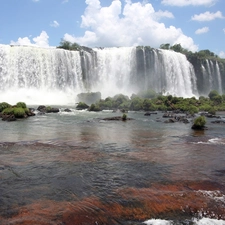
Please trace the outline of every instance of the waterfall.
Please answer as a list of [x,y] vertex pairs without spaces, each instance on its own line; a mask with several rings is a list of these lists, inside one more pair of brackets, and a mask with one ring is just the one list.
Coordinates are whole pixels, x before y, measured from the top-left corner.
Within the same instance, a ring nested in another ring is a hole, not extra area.
[[92,85],[92,91],[100,91],[103,97],[105,98],[109,96],[113,96],[117,94],[122,93],[130,96],[130,95],[136,91],[135,87],[132,83],[132,75],[134,71],[135,65],[135,60],[134,56],[135,52],[135,48],[131,47],[122,47],[120,48],[103,48],[105,49],[95,48],[94,50],[96,53],[96,65],[95,72],[96,74],[95,79],[91,79]]
[[134,47],[104,48],[84,49],[80,51],[69,51],[61,49],[51,48],[46,49],[34,47],[0,45],[0,102],[6,101],[12,104],[22,100],[28,104],[51,104],[66,105],[75,103],[77,94],[84,92],[101,92],[103,98],[121,93],[130,96],[134,93],[136,94],[141,91],[151,89],[162,94],[186,97],[198,96],[197,82],[205,83],[210,88],[216,87],[219,92],[222,93],[221,74],[218,64],[207,60],[205,64],[201,65],[204,76],[204,81],[196,80],[196,73],[192,65],[187,59],[185,55],[168,50],[154,49],[147,47]]
[[83,83],[81,61],[79,52],[66,51],[61,49],[52,49],[54,48],[47,49],[31,47],[22,47],[16,46],[12,47],[8,46],[0,46],[0,101],[7,101],[11,102],[20,101],[26,101],[31,104],[47,103],[49,102],[57,104],[69,103],[68,100],[74,103],[74,92],[75,88],[79,92],[84,90]]
[[166,86],[164,90],[166,94],[170,94],[174,96],[179,96],[188,97],[192,96],[197,95],[196,80],[194,74],[194,70],[193,66],[189,63],[184,55],[180,53],[176,53],[172,51],[162,50],[161,50],[164,67],[165,79]]
[[221,75],[219,67],[218,62],[216,62],[216,70],[218,85],[218,90],[219,94],[222,94],[222,82]]
[[204,89],[204,90],[203,94],[207,96],[211,90],[217,90],[219,94],[221,94],[223,93],[222,89],[222,82],[221,75],[219,67],[218,62],[214,62],[208,59],[204,61],[204,64],[201,64],[202,71],[203,77],[202,81]]

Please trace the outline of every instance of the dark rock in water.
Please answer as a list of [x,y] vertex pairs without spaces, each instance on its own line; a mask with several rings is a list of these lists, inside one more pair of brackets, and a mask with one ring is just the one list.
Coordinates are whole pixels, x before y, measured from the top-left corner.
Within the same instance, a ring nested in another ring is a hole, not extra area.
[[205,126],[196,126],[194,123],[191,128],[194,130],[206,130],[209,129]]
[[78,100],[79,102],[83,102],[87,104],[87,105],[91,105],[91,104],[95,103],[101,99],[101,93],[99,92],[93,92],[89,93],[81,93],[77,95]]
[[216,121],[212,121],[211,123],[220,124],[225,124],[225,120],[214,120]]
[[59,108],[50,107],[50,106],[47,107],[43,105],[41,105],[36,109],[42,113],[58,113],[60,111]]
[[52,108],[48,109],[47,107],[47,113],[58,113],[60,111],[59,108]]
[[127,113],[128,111],[124,109],[119,110],[123,113]]
[[175,114],[170,112],[168,113],[164,113],[163,118],[170,118],[174,117]]
[[186,124],[189,123],[190,123],[188,119],[186,118],[185,118],[181,121]]
[[66,112],[71,112],[73,111],[67,108],[63,111]]
[[167,120],[163,122],[166,123],[174,123],[178,121],[174,118],[170,118]]
[[146,116],[151,116],[151,113],[149,112],[147,112],[143,115]]
[[222,117],[215,115],[205,112],[203,112],[202,111],[201,116],[204,116],[208,118],[215,118],[219,119]]
[[38,106],[37,110],[43,113],[46,113],[46,107],[47,106],[41,105],[39,106]]
[[29,116],[35,116],[35,113],[32,111],[30,111],[26,113],[28,117]]
[[[124,117],[118,116],[114,117],[110,117],[101,119],[101,120],[110,121],[126,121],[122,118]],[[135,119],[131,118],[126,117],[126,120],[133,120]]]
[[13,115],[11,115],[1,114],[1,117],[3,121],[9,121],[7,122],[14,121],[16,120],[16,117]]

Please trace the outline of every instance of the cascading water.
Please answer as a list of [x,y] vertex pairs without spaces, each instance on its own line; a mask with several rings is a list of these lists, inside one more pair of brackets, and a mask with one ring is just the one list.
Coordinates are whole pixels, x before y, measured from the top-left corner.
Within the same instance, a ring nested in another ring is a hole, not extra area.
[[222,94],[223,90],[222,92],[222,82],[221,75],[219,67],[218,62],[216,62],[216,71],[218,82],[218,90],[219,94]]
[[208,95],[208,93],[212,90],[217,90],[219,94],[222,94],[223,92],[221,75],[220,70],[218,63],[219,62],[214,62],[210,60],[205,60],[204,63],[201,64],[202,73],[203,77],[202,79],[203,87],[204,91],[203,94]]
[[196,84],[196,80],[193,66],[189,63],[184,55],[180,53],[176,53],[171,51],[161,50],[160,49],[161,52],[165,70],[164,69],[165,77],[165,82],[166,86],[164,90],[165,94],[170,94],[174,96],[180,96],[187,97],[194,96],[198,95]]
[[[171,51],[158,49],[153,49],[149,47],[136,47],[104,48],[84,49],[80,51],[69,51],[61,49],[50,48],[46,49],[33,47],[0,45],[0,102],[5,101],[13,104],[19,101],[24,101],[28,104],[51,104],[66,105],[75,103],[77,94],[84,92],[101,92],[103,98],[121,93],[129,96],[140,91],[151,89],[159,93],[185,97],[198,96],[195,72],[191,63],[186,59],[185,55]],[[215,87],[212,82],[215,74],[217,82],[216,87],[222,94],[221,76],[218,64],[210,65],[210,61],[206,61],[206,65],[202,65],[206,80],[210,84],[206,85],[211,88]]]
[[79,52],[75,52],[58,49],[46,49],[30,47],[20,47],[0,46],[0,101],[6,101],[14,103],[18,101],[25,101],[30,104],[53,103],[53,104],[74,103],[74,89],[79,92],[84,90],[83,86],[82,71]]

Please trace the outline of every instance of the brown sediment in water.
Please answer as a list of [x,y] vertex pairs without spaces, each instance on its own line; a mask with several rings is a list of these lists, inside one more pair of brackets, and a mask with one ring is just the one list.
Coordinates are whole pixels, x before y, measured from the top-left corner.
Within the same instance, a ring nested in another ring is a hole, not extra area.
[[[32,224],[47,225],[58,224],[75,225],[110,224],[108,225],[118,224],[118,221],[144,221],[153,218],[175,218],[181,216],[187,216],[191,217],[196,215],[201,212],[205,212],[205,216],[220,219],[225,219],[225,210],[222,202],[215,199],[204,193],[204,191],[215,191],[218,197],[224,198],[223,188],[214,183],[206,181],[202,182],[186,181],[181,183],[155,184],[148,188],[125,188],[116,190],[116,198],[108,197],[107,196],[103,199],[95,197],[87,197],[80,200],[78,198],[74,201],[65,201],[39,200],[31,204],[16,209],[16,213],[0,218],[1,224],[4,225],[8,224],[15,225],[28,225]],[[74,200],[74,195],[70,197]]]

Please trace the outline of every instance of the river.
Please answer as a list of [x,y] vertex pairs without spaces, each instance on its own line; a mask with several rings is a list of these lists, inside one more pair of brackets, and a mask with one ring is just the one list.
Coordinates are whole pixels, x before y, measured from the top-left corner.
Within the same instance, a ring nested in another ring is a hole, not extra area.
[[[29,225],[27,224],[50,225],[104,225],[140,225],[145,223],[149,225],[186,224],[225,224],[225,125],[211,123],[213,119],[207,118],[207,130],[201,131],[195,131],[191,129],[192,121],[188,124],[180,123],[164,123],[165,119],[160,112],[145,117],[143,112],[130,112],[126,115],[134,120],[120,121],[106,121],[101,119],[122,114],[109,111],[99,112],[78,111],[71,107],[71,112],[63,112],[66,107],[60,106],[60,113],[39,115],[25,119],[12,122],[0,121],[0,225]],[[223,121],[225,114],[221,112]]]

